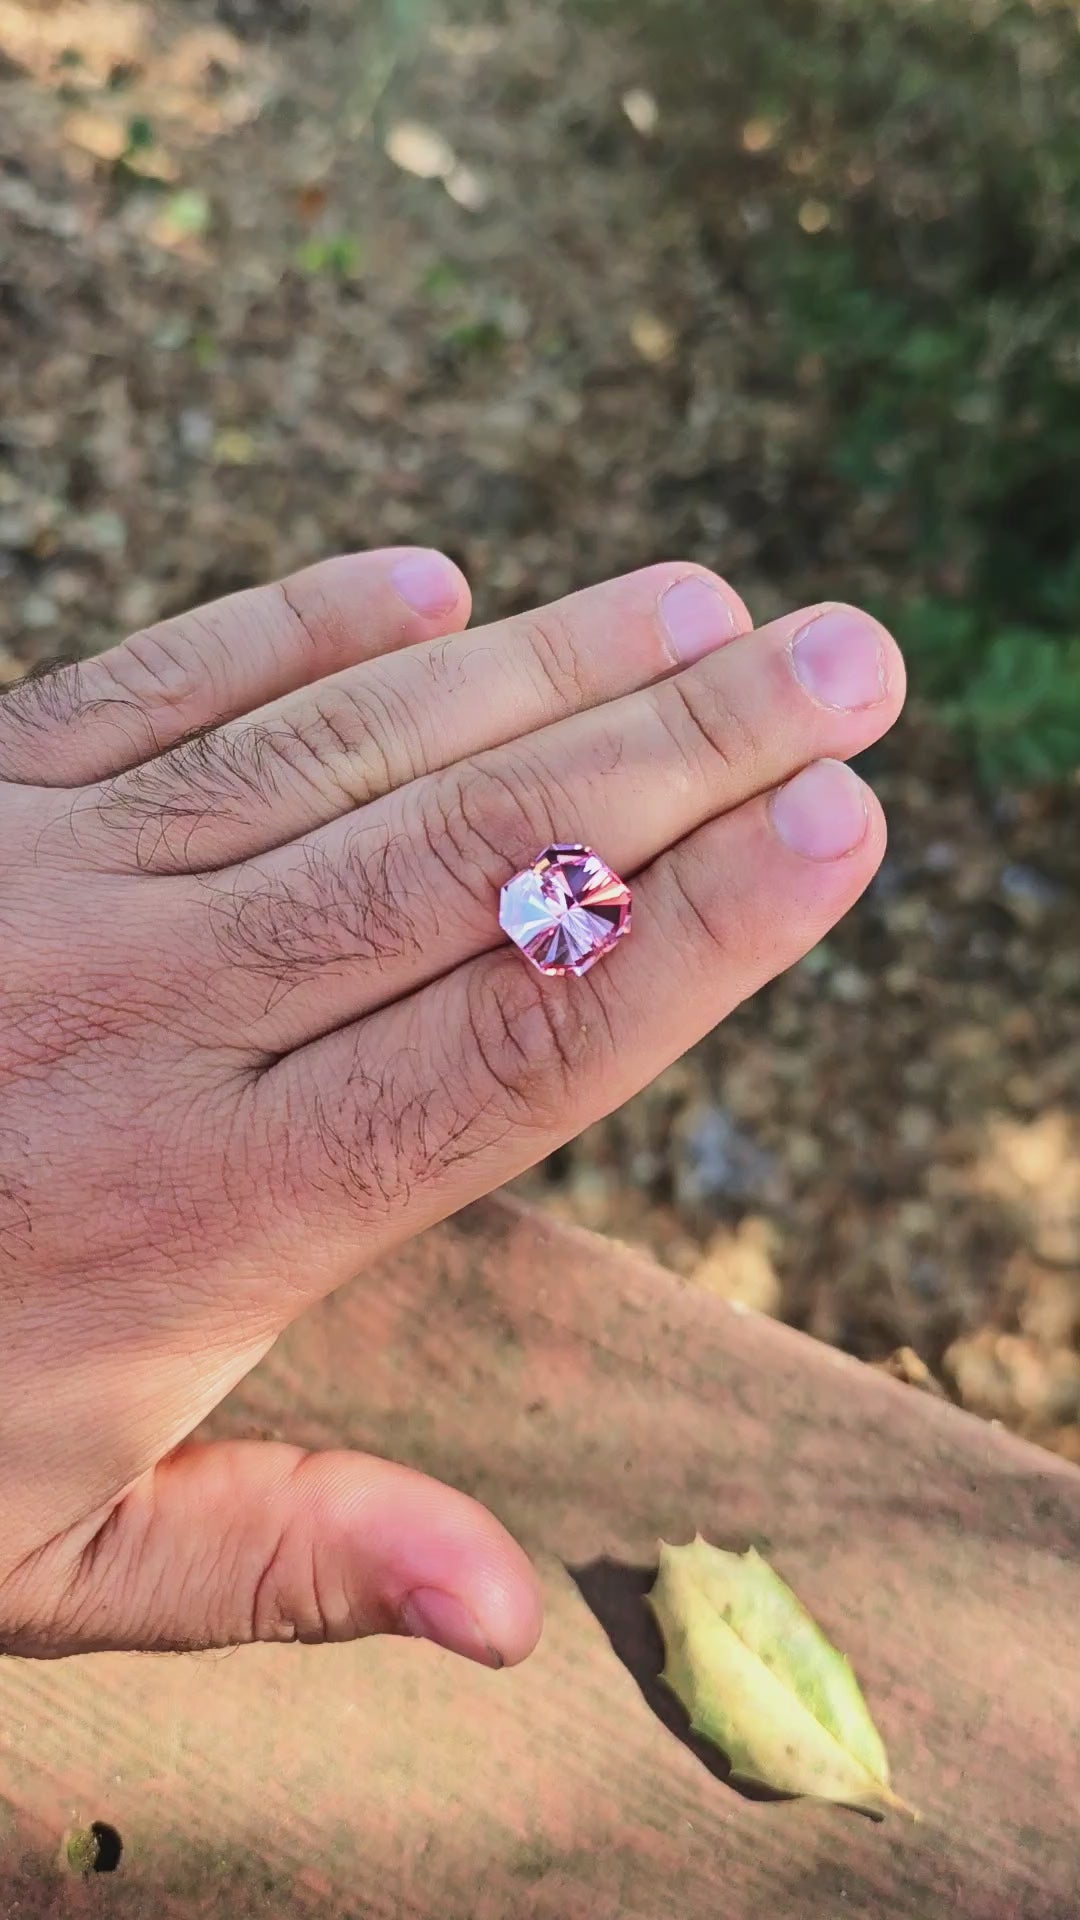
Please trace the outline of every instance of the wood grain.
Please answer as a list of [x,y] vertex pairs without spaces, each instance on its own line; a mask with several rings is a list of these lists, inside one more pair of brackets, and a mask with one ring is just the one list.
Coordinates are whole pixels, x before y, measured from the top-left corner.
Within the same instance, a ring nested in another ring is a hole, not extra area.
[[[738,1313],[619,1249],[494,1200],[438,1230],[301,1321],[216,1416],[214,1430],[374,1448],[433,1471],[486,1499],[539,1557],[549,1615],[541,1650],[520,1670],[493,1676],[413,1642],[180,1657],[98,1656],[54,1664],[0,1662],[0,1915],[20,1920],[93,1915],[278,1920],[705,1920],[880,1920],[1079,1920],[1080,1899],[1080,1472],[767,1321]],[[722,1545],[758,1544],[852,1659],[890,1753],[897,1790],[923,1811],[919,1827],[812,1806],[748,1801],[724,1784],[722,1763],[686,1740],[678,1709],[657,1690],[658,1642],[641,1604],[660,1535],[681,1541],[698,1528]],[[64,1831],[100,1818],[116,1825],[125,1845],[117,1872],[83,1880],[60,1865]]]

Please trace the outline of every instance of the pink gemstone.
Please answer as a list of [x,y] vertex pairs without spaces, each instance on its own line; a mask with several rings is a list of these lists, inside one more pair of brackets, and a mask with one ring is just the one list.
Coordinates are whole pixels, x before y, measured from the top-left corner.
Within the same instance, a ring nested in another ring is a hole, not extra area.
[[539,970],[547,976],[582,975],[629,931],[631,920],[631,889],[590,849],[581,845],[554,845],[546,849],[531,866],[517,873],[501,890],[499,921],[502,929]]

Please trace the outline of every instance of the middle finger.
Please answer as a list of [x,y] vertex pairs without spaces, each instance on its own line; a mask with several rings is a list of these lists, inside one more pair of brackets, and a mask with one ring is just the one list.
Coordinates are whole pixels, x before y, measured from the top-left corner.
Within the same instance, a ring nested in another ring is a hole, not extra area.
[[826,606],[803,610],[730,644],[674,677],[417,780],[361,811],[239,868],[190,880],[205,971],[226,1030],[261,1052],[280,1053],[405,995],[502,940],[496,915],[500,885],[552,841],[585,842],[627,878],[706,821],[779,784],[814,759],[852,757],[891,726],[905,694],[903,665],[894,641],[875,621],[851,608]]

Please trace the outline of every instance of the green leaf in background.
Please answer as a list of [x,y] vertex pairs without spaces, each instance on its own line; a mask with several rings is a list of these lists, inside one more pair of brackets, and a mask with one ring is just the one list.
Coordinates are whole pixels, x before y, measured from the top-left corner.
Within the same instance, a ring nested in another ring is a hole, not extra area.
[[890,1790],[888,1760],[849,1663],[830,1643],[791,1591],[752,1548],[743,1556],[711,1547],[700,1536],[683,1548],[661,1543],[659,1572],[648,1598],[667,1651],[663,1678],[686,1710],[693,1728],[729,1756],[733,1780],[761,1785],[782,1794],[813,1797],[863,1810],[910,1810]]
[[196,188],[186,188],[169,197],[165,210],[165,218],[173,231],[181,238],[200,238],[208,231],[212,220],[212,207],[208,196]]
[[359,242],[346,234],[324,237],[313,237],[304,242],[297,252],[297,264],[304,273],[311,276],[326,275],[342,280],[350,279],[356,276],[362,267],[363,253]]

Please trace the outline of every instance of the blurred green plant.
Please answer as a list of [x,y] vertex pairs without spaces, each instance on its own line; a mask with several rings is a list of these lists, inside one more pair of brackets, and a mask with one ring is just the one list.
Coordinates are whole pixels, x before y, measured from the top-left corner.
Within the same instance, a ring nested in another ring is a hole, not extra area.
[[194,188],[185,188],[170,196],[165,206],[164,213],[170,227],[180,237],[194,239],[201,238],[208,230],[212,222],[213,212],[211,201],[206,193]]
[[156,137],[152,122],[145,115],[137,115],[128,120],[124,158],[146,152],[155,145]]
[[[1071,0],[770,0],[727,0],[571,0],[640,33],[662,120],[676,121],[683,186],[695,195],[706,239],[756,312],[755,376],[773,392],[788,390],[816,427],[830,513],[852,520],[880,605],[912,654],[913,680],[964,738],[992,780],[1035,780],[1068,773],[1080,764],[1080,521],[1074,503],[1080,455],[1080,23]],[[795,492],[781,510],[800,515]]]
[[297,252],[296,261],[301,271],[310,276],[328,276],[343,281],[355,278],[362,266],[363,254],[360,243],[348,234],[312,236],[302,243]]

